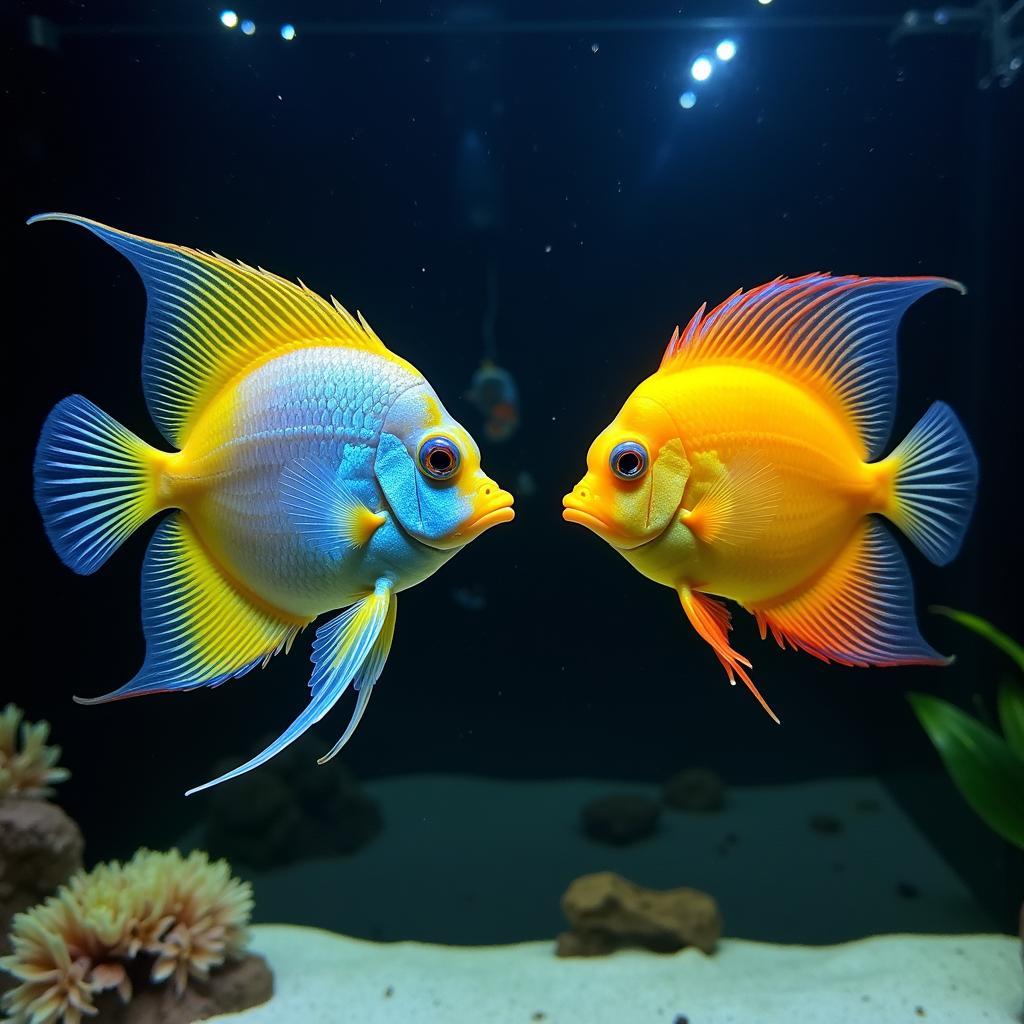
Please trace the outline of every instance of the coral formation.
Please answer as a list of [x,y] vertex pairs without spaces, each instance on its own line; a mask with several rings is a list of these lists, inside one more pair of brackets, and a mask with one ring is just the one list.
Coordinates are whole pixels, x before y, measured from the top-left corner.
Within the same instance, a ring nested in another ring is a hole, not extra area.
[[184,858],[176,849],[166,853],[139,850],[128,864],[113,862],[76,875],[51,898],[14,918],[11,938],[13,953],[0,960],[0,966],[20,983],[2,998],[14,1024],[79,1024],[83,1015],[92,1016],[97,1012],[96,998],[113,990],[125,1004],[132,997],[133,981],[158,985],[171,980],[176,995],[183,995],[188,979],[208,980],[211,970],[243,954],[253,901],[250,885],[233,878],[225,861],[211,862],[205,853],[195,852]]
[[[13,916],[50,895],[82,866],[83,839],[77,825],[58,807],[44,800],[53,793],[53,786],[69,777],[68,769],[58,766],[60,747],[47,745],[49,726],[47,722],[31,723],[23,721],[23,711],[9,703],[0,715],[0,956],[9,950],[7,934]],[[0,992],[4,987],[4,979],[0,976]]]
[[124,1004],[112,993],[104,993],[97,999],[98,1015],[93,1019],[104,1024],[190,1024],[223,1014],[236,1013],[267,1002],[274,995],[274,978],[263,957],[250,953],[240,960],[227,962],[213,971],[207,980],[192,979],[180,997],[170,985],[153,986],[137,989],[129,1003]]
[[557,954],[564,957],[604,955],[624,947],[637,946],[657,952],[674,952],[687,946],[694,946],[706,953],[713,952],[721,935],[722,923],[718,908],[712,897],[698,890],[683,888],[664,891],[645,889],[612,872],[601,872],[580,877],[573,881],[562,897],[561,906],[571,928],[558,936]]
[[[13,798],[0,799],[0,955],[9,951],[7,937],[12,917],[51,895],[77,871],[82,868],[83,838],[78,826],[56,805],[44,800]],[[0,991],[4,987],[0,977]]]
[[53,786],[69,778],[69,771],[57,765],[61,751],[60,747],[47,745],[50,727],[48,722],[31,723],[23,721],[23,711],[13,704],[8,704],[0,716],[0,798],[15,796],[42,798],[53,794]]

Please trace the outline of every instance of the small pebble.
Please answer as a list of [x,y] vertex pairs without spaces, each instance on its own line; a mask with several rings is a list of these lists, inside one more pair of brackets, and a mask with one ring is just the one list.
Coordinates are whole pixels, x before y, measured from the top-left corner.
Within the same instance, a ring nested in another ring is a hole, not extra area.
[[842,832],[843,828],[841,820],[833,815],[825,813],[814,813],[808,820],[809,827],[816,832],[822,835],[834,835]]
[[719,856],[724,856],[734,847],[739,843],[739,836],[735,833],[728,833],[716,847],[716,850]]
[[715,772],[706,769],[692,768],[677,773],[664,784],[662,792],[664,802],[673,809],[699,813],[707,813],[721,811],[725,803],[725,783]]

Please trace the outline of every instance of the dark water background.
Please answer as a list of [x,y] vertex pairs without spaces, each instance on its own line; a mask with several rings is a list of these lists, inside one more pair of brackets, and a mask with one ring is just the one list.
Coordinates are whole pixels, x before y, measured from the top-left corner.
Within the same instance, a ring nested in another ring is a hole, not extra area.
[[[153,443],[160,439],[143,406],[139,369],[145,293],[127,262],[84,232],[61,226],[22,227],[31,213],[61,209],[265,266],[362,310],[384,340],[423,371],[454,414],[480,437],[480,421],[462,395],[481,357],[486,265],[497,266],[497,349],[521,386],[523,428],[508,445],[484,447],[486,467],[508,487],[526,470],[537,492],[519,500],[516,524],[489,533],[402,601],[395,644],[375,701],[344,757],[359,777],[443,771],[517,778],[575,776],[658,781],[685,764],[710,764],[734,783],[786,782],[842,774],[880,775],[1008,929],[1020,870],[963,806],[907,708],[905,692],[919,689],[990,707],[1001,659],[952,625],[922,613],[925,636],[960,659],[950,670],[867,671],[830,667],[757,641],[752,622],[738,615],[736,646],[756,660],[758,683],[785,723],[776,729],[746,693],[726,686],[715,658],[684,621],[673,593],[647,582],[590,533],[560,521],[560,497],[581,475],[586,448],[636,383],[655,369],[671,329],[699,305],[783,273],[942,274],[965,281],[969,295],[932,294],[910,310],[901,333],[901,383],[894,441],[940,396],[960,413],[979,453],[983,479],[976,518],[959,561],[940,571],[910,552],[920,607],[939,602],[975,611],[1021,636],[1020,429],[1020,180],[1024,85],[979,91],[979,45],[971,35],[925,36],[886,46],[902,3],[828,3],[829,15],[882,15],[882,24],[771,28],[771,20],[813,14],[826,5],[784,1],[687,4],[685,16],[739,14],[758,23],[741,29],[640,27],[635,19],[676,16],[678,4],[512,4],[318,3],[257,0],[237,9],[258,22],[253,38],[222,29],[211,4],[21,3],[3,23],[4,245],[12,264],[6,306],[18,328],[7,334],[9,653],[1,695],[50,720],[74,774],[60,800],[86,827],[90,860],[173,842],[203,811],[180,794],[210,776],[214,761],[287,724],[306,700],[308,638],[264,670],[215,690],[79,709],[69,697],[112,690],[134,673],[142,657],[137,574],[150,528],[139,532],[97,577],[76,578],[50,552],[30,497],[30,464],[37,431],[50,406],[79,390]],[[692,58],[730,34],[740,54],[706,84],[693,111],[679,108]],[[27,16],[49,17],[56,45],[31,45]],[[466,611],[451,596],[458,588],[480,588],[487,607]],[[297,24],[298,38],[286,44],[275,31],[283,20]],[[544,19],[550,26],[512,32],[509,25]]]

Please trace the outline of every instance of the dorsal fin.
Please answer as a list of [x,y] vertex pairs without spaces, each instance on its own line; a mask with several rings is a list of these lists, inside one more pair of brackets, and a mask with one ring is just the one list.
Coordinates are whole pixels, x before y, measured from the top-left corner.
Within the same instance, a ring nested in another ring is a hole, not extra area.
[[819,273],[793,279],[780,278],[746,292],[738,291],[709,313],[701,306],[681,335],[677,327],[663,357],[661,372],[673,372],[697,365],[715,363],[761,365],[802,384],[825,399],[862,441],[867,458],[879,458],[890,434],[894,412],[896,385],[896,331],[903,313],[916,299],[935,289],[947,287],[966,292],[959,282],[937,277],[835,277]]
[[135,236],[75,215],[51,213],[30,218],[29,224],[50,219],[82,225],[128,258],[143,279],[148,298],[143,355],[143,383],[148,409],[168,442],[182,448],[199,413],[222,387],[246,367],[278,351],[315,344],[354,347],[391,355],[363,318],[356,320],[335,300],[329,303],[300,283],[295,284],[263,270],[231,262],[218,255]]

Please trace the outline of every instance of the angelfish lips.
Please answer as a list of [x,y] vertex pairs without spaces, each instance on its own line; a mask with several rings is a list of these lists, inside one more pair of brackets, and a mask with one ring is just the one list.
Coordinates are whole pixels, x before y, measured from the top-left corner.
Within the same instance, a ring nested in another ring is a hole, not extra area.
[[630,549],[644,544],[649,537],[633,537],[626,534],[616,525],[603,517],[596,501],[588,494],[581,495],[578,489],[564,496],[562,518],[566,521],[584,526],[613,546],[620,549]]
[[509,492],[499,489],[477,508],[473,517],[450,535],[450,539],[453,543],[462,544],[474,539],[487,530],[494,526],[512,521],[515,517],[513,506],[514,498]]

